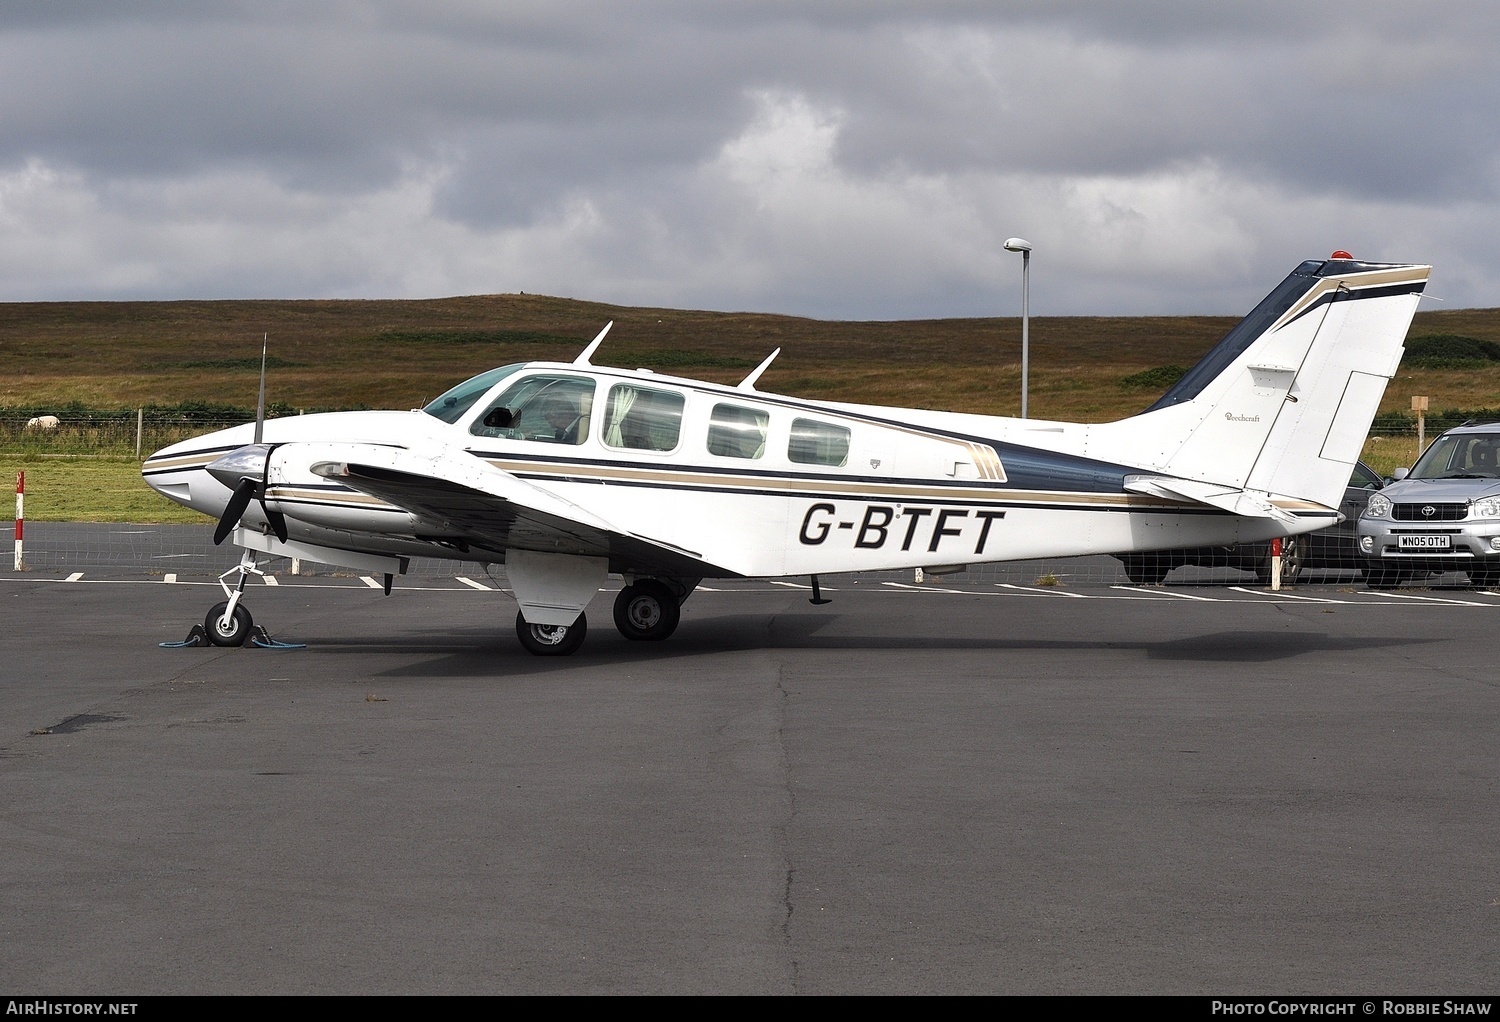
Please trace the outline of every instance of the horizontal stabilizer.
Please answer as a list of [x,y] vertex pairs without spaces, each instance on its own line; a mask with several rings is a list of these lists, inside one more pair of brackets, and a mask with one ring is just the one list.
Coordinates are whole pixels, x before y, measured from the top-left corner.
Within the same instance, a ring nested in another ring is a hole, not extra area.
[[1288,523],[1296,523],[1299,517],[1274,504],[1270,499],[1269,494],[1198,481],[1162,476],[1130,475],[1124,479],[1124,489],[1130,492],[1209,505],[1241,516],[1269,518]]

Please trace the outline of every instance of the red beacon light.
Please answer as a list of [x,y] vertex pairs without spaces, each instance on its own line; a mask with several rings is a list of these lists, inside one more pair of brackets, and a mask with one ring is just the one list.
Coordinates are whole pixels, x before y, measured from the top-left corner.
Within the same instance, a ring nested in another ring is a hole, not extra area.
[[1331,254],[1330,259],[1339,260],[1352,260],[1353,256],[1348,251],[1342,250],[1336,250]]

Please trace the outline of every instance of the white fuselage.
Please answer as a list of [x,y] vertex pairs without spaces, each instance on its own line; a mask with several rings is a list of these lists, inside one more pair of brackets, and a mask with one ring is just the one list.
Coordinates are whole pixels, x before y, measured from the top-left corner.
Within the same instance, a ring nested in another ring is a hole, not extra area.
[[[265,508],[285,515],[290,540],[336,551],[501,561],[505,551],[473,547],[455,530],[313,473],[332,443],[400,448],[419,458],[459,450],[618,531],[681,550],[720,570],[704,573],[758,577],[953,565],[1015,559],[1242,542],[1318,528],[1334,521],[1325,508],[1289,501],[1306,519],[1294,525],[1243,517],[1184,501],[1123,491],[1120,479],[1141,467],[1080,458],[1082,426],[972,415],[813,402],[651,374],[550,362],[513,368],[450,423],[424,411],[332,413],[268,420],[263,440],[274,448],[266,468]],[[207,464],[254,439],[251,423],[176,444],[153,455],[142,471],[152,486],[169,498],[217,518],[232,491],[205,471]],[[528,431],[526,421],[497,428],[482,424],[488,411],[531,376],[574,381],[590,411],[570,439]],[[656,399],[656,416],[632,436],[618,395],[635,394],[634,411]],[[241,521],[247,530],[265,532],[267,518],[253,502]]]

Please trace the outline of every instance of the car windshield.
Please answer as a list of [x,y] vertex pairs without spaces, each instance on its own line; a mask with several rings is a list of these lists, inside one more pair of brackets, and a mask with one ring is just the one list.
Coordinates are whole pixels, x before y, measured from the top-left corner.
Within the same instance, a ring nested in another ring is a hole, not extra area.
[[470,407],[497,383],[522,368],[524,364],[513,364],[490,370],[471,378],[446,392],[425,406],[422,410],[448,423],[456,423]]
[[1408,478],[1425,479],[1484,478],[1500,478],[1500,470],[1496,463],[1496,456],[1500,449],[1500,433],[1463,433],[1459,434],[1446,434],[1438,438],[1412,468]]

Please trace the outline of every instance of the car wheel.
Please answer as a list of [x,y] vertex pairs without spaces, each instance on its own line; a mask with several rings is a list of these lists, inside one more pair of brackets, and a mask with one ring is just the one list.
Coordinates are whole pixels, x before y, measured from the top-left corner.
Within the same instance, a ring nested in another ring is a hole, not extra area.
[[1486,589],[1495,588],[1500,585],[1500,569],[1492,568],[1473,569],[1467,573],[1470,580],[1471,587]]
[[1129,556],[1122,559],[1124,570],[1128,579],[1133,583],[1139,585],[1153,585],[1162,583],[1172,566],[1167,560],[1151,554]]
[[[1303,567],[1307,546],[1307,540],[1300,535],[1282,539],[1282,563],[1281,578],[1282,582],[1289,584],[1295,581]],[[1256,575],[1259,582],[1269,584],[1272,579],[1274,558],[1268,545],[1266,554],[1261,563],[1256,566]]]

